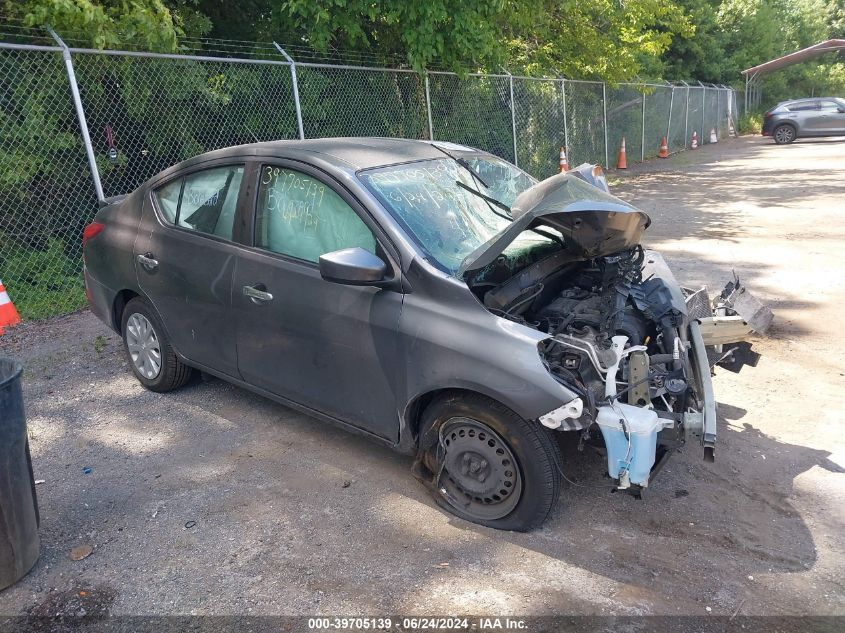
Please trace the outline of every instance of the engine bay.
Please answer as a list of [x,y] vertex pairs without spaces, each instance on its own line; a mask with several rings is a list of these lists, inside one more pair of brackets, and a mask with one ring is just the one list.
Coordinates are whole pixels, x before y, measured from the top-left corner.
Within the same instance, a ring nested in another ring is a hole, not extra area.
[[[691,429],[685,429],[704,409],[699,377],[690,360],[689,321],[686,298],[660,254],[638,247],[584,261],[573,261],[563,249],[526,266],[499,284],[485,282],[471,286],[490,312],[547,334],[537,350],[550,375],[582,398],[583,406],[577,418],[539,421],[551,428],[587,431],[596,422],[607,446],[610,476],[619,481],[619,487],[639,489],[648,485],[648,476],[663,452],[685,440]],[[636,447],[638,440],[646,448],[638,452]]]

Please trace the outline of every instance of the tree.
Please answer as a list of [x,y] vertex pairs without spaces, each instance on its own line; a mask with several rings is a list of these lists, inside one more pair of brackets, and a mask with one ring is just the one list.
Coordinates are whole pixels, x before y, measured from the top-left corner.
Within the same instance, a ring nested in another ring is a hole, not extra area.
[[692,27],[673,0],[598,0],[591,2],[576,0],[501,0],[467,2],[460,0],[429,0],[425,2],[400,0],[288,0],[282,3],[282,13],[292,18],[312,46],[322,50],[329,46],[354,47],[405,54],[410,65],[420,70],[434,65],[461,72],[481,68],[496,71],[506,65],[511,71],[533,74],[557,74],[618,80],[629,78],[640,71],[642,58],[658,56],[668,47],[675,33],[691,33]]
[[115,47],[166,52],[177,50],[179,38],[186,34],[185,26],[189,26],[189,32],[198,33],[210,26],[206,18],[195,12],[190,11],[185,2],[179,2],[183,11],[172,11],[163,0],[134,0],[130,2],[119,0],[4,0],[2,6],[6,16],[32,27],[52,26],[58,32],[95,48]]

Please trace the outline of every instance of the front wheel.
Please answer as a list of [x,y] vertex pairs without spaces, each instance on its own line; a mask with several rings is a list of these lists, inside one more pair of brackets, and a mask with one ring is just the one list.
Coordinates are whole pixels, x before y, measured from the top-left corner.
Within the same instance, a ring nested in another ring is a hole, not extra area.
[[790,144],[796,139],[796,132],[794,127],[788,124],[784,124],[776,127],[773,131],[772,135],[777,145],[778,144]]
[[537,423],[526,421],[499,403],[481,396],[461,394],[436,401],[424,411],[420,437],[435,440],[426,447],[421,446],[419,458],[430,475],[430,488],[438,504],[460,517],[475,523],[503,530],[527,531],[539,526],[547,517],[560,493],[560,454],[558,445],[547,430]]

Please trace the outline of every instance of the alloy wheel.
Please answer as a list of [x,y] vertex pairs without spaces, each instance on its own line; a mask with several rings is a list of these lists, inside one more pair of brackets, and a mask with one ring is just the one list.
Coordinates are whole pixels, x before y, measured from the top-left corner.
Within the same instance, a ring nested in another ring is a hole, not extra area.
[[780,143],[790,143],[794,139],[795,133],[792,127],[788,126],[781,126],[775,130],[775,140]]

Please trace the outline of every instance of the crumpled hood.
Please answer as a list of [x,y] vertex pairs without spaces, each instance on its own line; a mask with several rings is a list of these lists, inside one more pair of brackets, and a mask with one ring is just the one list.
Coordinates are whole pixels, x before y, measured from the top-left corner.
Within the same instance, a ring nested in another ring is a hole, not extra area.
[[607,192],[591,185],[572,173],[561,173],[540,182],[521,193],[511,207],[513,221],[507,227],[467,256],[458,271],[460,277],[491,264],[524,230],[546,226],[561,232],[566,244],[566,249],[573,261],[589,259],[618,252],[639,245],[643,231],[651,224],[648,215]]

